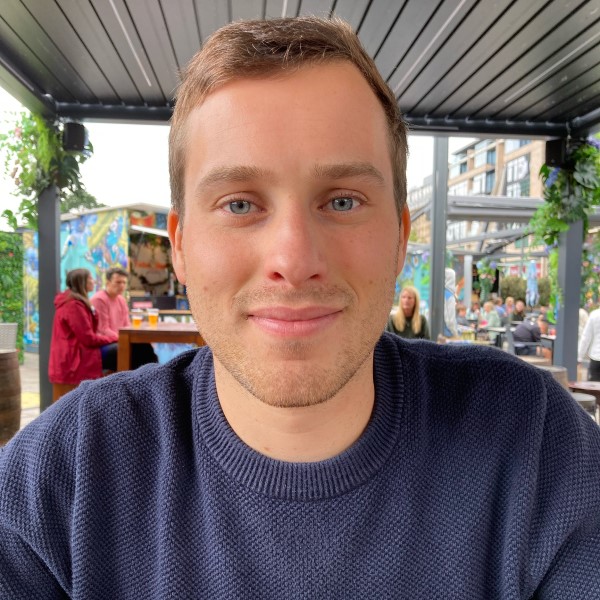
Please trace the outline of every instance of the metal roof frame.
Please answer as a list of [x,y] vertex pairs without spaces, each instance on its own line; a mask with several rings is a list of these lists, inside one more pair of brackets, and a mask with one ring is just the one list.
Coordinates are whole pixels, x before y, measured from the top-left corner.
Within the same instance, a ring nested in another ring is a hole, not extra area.
[[600,126],[600,14],[598,0],[496,0],[380,0],[114,0],[5,0],[0,7],[0,84],[27,107],[48,116],[70,119],[105,119],[113,121],[167,121],[171,114],[178,73],[205,39],[220,26],[233,20],[314,14],[342,17],[352,25],[395,94],[414,133],[560,137],[584,134]]

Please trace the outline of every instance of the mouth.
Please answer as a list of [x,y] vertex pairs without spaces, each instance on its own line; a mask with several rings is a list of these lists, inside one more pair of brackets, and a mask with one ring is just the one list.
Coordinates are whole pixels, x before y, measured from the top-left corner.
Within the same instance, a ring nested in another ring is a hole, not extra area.
[[344,310],[337,307],[315,306],[300,308],[281,307],[268,307],[255,309],[247,313],[247,320],[265,332],[273,335],[285,337],[302,337],[314,335],[326,329],[338,320]]

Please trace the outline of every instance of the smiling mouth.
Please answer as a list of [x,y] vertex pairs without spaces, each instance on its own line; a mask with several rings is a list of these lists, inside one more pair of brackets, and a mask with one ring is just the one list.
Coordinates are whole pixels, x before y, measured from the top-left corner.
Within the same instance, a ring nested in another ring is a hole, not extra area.
[[342,309],[331,307],[310,307],[299,309],[292,309],[285,307],[270,307],[272,308],[254,310],[247,314],[247,319],[264,332],[274,335],[286,337],[302,337],[316,334],[326,329],[339,319],[342,313]]

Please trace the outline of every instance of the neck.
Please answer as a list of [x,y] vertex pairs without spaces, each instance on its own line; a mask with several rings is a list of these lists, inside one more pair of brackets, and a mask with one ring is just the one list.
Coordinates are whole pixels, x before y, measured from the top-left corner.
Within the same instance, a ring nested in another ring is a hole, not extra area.
[[339,454],[348,448],[360,437],[370,418],[374,404],[373,361],[372,357],[363,364],[353,378],[336,396],[321,404],[305,407],[282,408],[269,405],[259,400],[243,388],[238,383],[215,357],[215,376],[217,391],[222,410],[229,424],[241,440],[256,451],[271,458],[289,462],[313,462],[325,460]]
[[105,291],[108,296],[112,299],[116,298],[118,294],[111,293],[108,289],[105,288]]

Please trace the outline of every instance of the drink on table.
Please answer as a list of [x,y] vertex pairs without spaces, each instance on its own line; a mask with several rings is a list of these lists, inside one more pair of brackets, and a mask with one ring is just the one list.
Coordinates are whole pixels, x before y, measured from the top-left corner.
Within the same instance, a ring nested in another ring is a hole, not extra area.
[[132,313],[131,317],[132,323],[133,328],[140,328],[143,318],[143,314],[141,310],[133,310]]
[[159,309],[153,308],[147,310],[148,318],[148,322],[150,327],[157,327],[159,316]]

